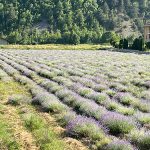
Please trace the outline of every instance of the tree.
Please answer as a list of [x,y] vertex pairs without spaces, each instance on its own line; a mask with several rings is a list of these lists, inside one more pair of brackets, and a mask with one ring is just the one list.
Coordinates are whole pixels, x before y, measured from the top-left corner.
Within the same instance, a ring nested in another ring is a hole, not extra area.
[[80,44],[80,36],[74,32],[71,34],[71,44],[77,45]]
[[117,42],[119,42],[120,38],[115,32],[107,32],[103,33],[103,34],[101,38],[101,42],[105,43],[109,43],[112,39],[113,40]]
[[[13,42],[22,43],[28,43],[30,44],[41,43],[41,44],[50,42],[71,43],[71,39],[69,39],[72,33],[75,32],[80,39],[80,43],[90,43],[109,42],[112,37],[109,33],[107,38],[107,34],[101,35],[105,32],[112,31],[119,26],[119,22],[126,20],[126,18],[133,21],[133,25],[136,25],[134,30],[138,30],[143,33],[143,24],[141,20],[142,16],[150,16],[150,0],[75,0],[38,0],[0,0],[0,33]],[[37,27],[39,32],[38,37],[32,31]],[[57,40],[56,36],[59,29],[60,33],[59,40]],[[22,38],[15,36],[15,32],[19,32],[19,34]],[[46,36],[43,35],[43,30],[47,30]],[[13,40],[10,37],[11,35],[18,38]],[[125,15],[120,15],[123,13]],[[100,39],[102,35],[102,40]],[[119,41],[116,42],[119,44]],[[66,37],[66,39],[62,38]]]
[[128,40],[126,39],[124,39],[123,44],[123,49],[128,49]]
[[119,48],[122,49],[123,49],[124,41],[122,38],[119,43]]
[[144,49],[144,39],[141,37],[137,38],[136,38],[133,43],[132,48],[132,49],[137,50],[143,51]]

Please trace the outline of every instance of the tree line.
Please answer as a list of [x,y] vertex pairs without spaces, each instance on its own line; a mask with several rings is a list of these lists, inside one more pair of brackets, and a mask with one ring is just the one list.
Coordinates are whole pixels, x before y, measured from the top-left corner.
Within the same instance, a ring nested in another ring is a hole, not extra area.
[[[123,19],[132,19],[135,23],[135,24],[141,32],[142,30],[143,23],[140,19],[144,16],[146,17],[150,16],[150,0],[64,0],[4,0],[0,0],[0,37],[6,38],[10,43],[27,44],[34,44],[41,43],[39,44],[54,43],[67,43],[71,44],[88,43],[97,43],[104,42],[108,39],[104,39],[108,31],[112,31],[115,27],[119,26]],[[46,24],[46,28],[39,29],[37,26],[40,22],[44,22]],[[124,14],[124,18],[118,17],[118,14]]]

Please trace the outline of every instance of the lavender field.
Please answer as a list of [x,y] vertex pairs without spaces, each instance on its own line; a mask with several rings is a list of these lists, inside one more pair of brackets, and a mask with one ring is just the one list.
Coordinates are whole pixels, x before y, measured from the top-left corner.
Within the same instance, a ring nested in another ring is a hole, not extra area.
[[25,86],[31,93],[33,98],[31,103],[36,106],[40,105],[43,111],[53,114],[61,125],[66,129],[66,134],[69,136],[80,140],[87,145],[89,149],[110,150],[150,150],[150,55],[118,52],[102,51],[63,51],[29,50],[0,50],[0,70],[4,71],[16,81]]

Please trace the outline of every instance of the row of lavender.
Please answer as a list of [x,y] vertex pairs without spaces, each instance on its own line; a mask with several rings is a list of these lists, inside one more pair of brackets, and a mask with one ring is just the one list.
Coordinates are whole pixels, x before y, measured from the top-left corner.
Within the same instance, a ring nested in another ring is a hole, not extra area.
[[[106,108],[115,110],[116,111],[122,113],[126,115],[131,115],[140,116],[146,120],[149,120],[147,119],[148,114],[142,113],[140,113],[142,115],[139,115],[139,113],[138,111],[138,115],[136,115],[134,110],[133,108],[138,109],[141,111],[148,113],[149,113],[150,109],[150,107],[149,102],[148,102],[145,100],[141,102],[140,100],[127,93],[120,92],[116,94],[116,92],[114,91],[107,90],[108,93],[98,93],[102,90],[106,89],[108,87],[101,86],[101,84],[96,84],[95,88],[97,88],[96,92],[91,88],[83,86],[83,84],[87,83],[89,81],[87,80],[81,79],[78,77],[72,77],[70,78],[74,81],[74,80],[77,82],[72,82],[72,81],[68,79],[70,77],[62,77],[62,73],[61,76],[54,77],[51,75],[56,73],[55,71],[52,71],[54,69],[52,67],[50,71],[44,69],[47,68],[48,70],[47,66],[43,66],[42,64],[42,68],[38,66],[38,64],[30,62],[28,63],[19,62],[21,63],[30,69],[31,69],[37,72],[40,75],[49,78],[54,81],[60,84],[64,85],[68,88],[76,92],[81,96],[83,96],[87,98],[92,99],[98,103],[105,106]],[[141,121],[141,123],[148,123],[146,122],[142,122],[141,118],[139,118],[139,121]],[[92,84],[89,84],[94,86],[94,84],[93,82],[89,82]],[[131,109],[130,107],[122,106],[125,105],[130,106],[131,104]],[[108,96],[108,95],[113,98],[110,100]],[[123,105],[120,104],[118,102],[122,103]],[[101,90],[98,92],[97,91],[97,90]],[[60,73],[60,70],[56,70],[59,71]],[[116,101],[117,99],[117,103]]]
[[[144,139],[149,137],[148,134],[144,136],[144,132],[143,129],[137,130],[139,129],[135,129],[134,132],[130,132],[132,128],[137,128],[138,126],[136,122],[137,121],[130,121],[131,119],[122,115],[115,113],[105,109],[105,107],[100,106],[86,98],[81,97],[82,95],[79,95],[69,89],[71,85],[67,85],[63,83],[66,86],[59,85],[60,82],[56,83],[56,79],[52,80],[47,80],[39,76],[29,69],[36,71],[39,75],[43,76],[42,73],[41,73],[37,71],[41,70],[36,63],[36,68],[29,64],[21,60],[11,58],[10,56],[7,56],[10,59],[4,57],[0,58],[3,60],[14,67],[27,76],[49,91],[53,93],[59,97],[63,102],[70,106],[75,110],[80,113],[87,116],[91,116],[98,120],[105,126],[107,126],[112,134],[117,135],[120,133],[129,133],[128,135],[124,135],[123,139],[124,138],[130,136],[132,142],[135,143],[141,143],[139,139],[140,139],[144,138]],[[139,137],[137,138],[140,134],[136,134],[139,132],[142,134],[140,138]],[[49,103],[45,103],[44,106],[49,106]],[[76,122],[79,122],[83,119],[77,119]],[[73,128],[71,124],[68,128],[71,129]],[[28,67],[30,69],[25,68],[24,66]],[[14,60],[12,62],[8,59]],[[18,62],[17,63],[13,62],[14,61]],[[19,63],[23,65],[21,65],[17,64]],[[115,125],[115,123],[116,119],[117,121]],[[92,134],[94,137],[94,133],[92,133]],[[77,92],[76,90],[72,89],[73,90]],[[114,146],[113,144],[111,147]],[[68,83],[67,80],[66,83]],[[83,95],[83,96],[87,96],[85,95]],[[121,142],[120,145],[122,145]]]
[[[60,86],[56,83],[51,81],[51,82],[46,80],[46,83],[43,82],[41,85],[43,86],[44,85],[50,84],[49,85],[44,87],[49,90],[51,90],[49,89],[53,86],[54,87],[58,86],[56,87],[60,90],[59,93],[54,93],[57,95],[61,98],[66,98],[66,96],[70,95],[68,94],[72,95],[70,94],[74,95],[73,94],[75,95],[76,93],[71,92],[73,91],[66,90],[68,89],[63,90],[63,86]],[[94,109],[93,113],[94,115],[91,117],[96,117],[94,118],[99,119],[103,113],[105,109],[105,108],[102,107],[95,107],[98,106],[99,105],[96,105],[93,107],[91,107],[90,111],[92,108],[96,109],[97,108],[97,110],[100,110],[100,108],[101,108],[101,111],[100,113],[96,113],[96,115],[94,112],[99,112],[99,111],[95,111]],[[33,78],[33,79],[34,81],[34,75],[33,77],[31,76],[33,75],[29,75],[29,74],[28,72],[28,77],[29,76],[31,77],[29,78]],[[34,67],[31,66],[33,65],[28,64],[29,67],[33,69]],[[85,99],[85,103],[88,104],[88,100],[90,102],[88,99]],[[38,68],[36,67],[37,70],[34,71],[36,71],[40,69],[41,68]],[[86,107],[83,107],[83,111],[85,112],[84,108]],[[78,95],[78,99],[81,98],[83,97],[79,97]],[[53,92],[58,92],[56,91],[50,91]],[[90,104],[89,106],[91,106],[91,102]],[[21,63],[24,61],[19,62]],[[99,97],[98,98],[101,96],[99,95],[98,95]],[[61,94],[61,95],[59,94],[60,92]],[[93,103],[92,103],[93,105],[95,104]],[[86,112],[89,113],[89,111]],[[77,87],[76,89],[78,89]],[[27,66],[27,63],[26,64]],[[74,91],[74,88],[73,89]]]
[[[14,79],[22,84],[27,85],[30,90],[33,97],[33,99],[32,103],[35,104],[41,104],[44,110],[49,112],[49,111],[54,113],[57,114],[61,113],[61,122],[66,126],[67,130],[68,133],[73,135],[80,136],[86,136],[95,144],[96,140],[98,142],[104,140],[103,146],[111,141],[111,138],[107,135],[105,134],[106,130],[100,125],[100,123],[91,118],[79,115],[78,115],[74,112],[68,107],[59,101],[59,99],[52,94],[49,93],[39,86],[34,82],[27,77],[22,75],[15,69],[6,63],[2,61],[0,61],[1,67],[10,75],[14,77]],[[84,131],[81,130],[84,128]]]

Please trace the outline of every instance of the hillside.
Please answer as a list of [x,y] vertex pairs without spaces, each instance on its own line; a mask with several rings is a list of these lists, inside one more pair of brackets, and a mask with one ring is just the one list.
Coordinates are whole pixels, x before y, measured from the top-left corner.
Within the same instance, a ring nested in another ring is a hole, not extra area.
[[[150,0],[76,0],[78,1],[70,0],[41,0],[2,0],[0,2],[0,36],[6,38],[10,43],[29,44],[34,44],[39,43],[43,44],[48,43],[72,43],[70,44],[79,43],[97,43],[101,42],[101,37],[104,32],[109,31],[115,31],[120,34],[124,36],[124,31],[129,36],[133,34],[137,35],[142,32],[143,22],[143,17],[149,18],[150,12]],[[124,30],[124,22],[126,25],[126,30]]]

